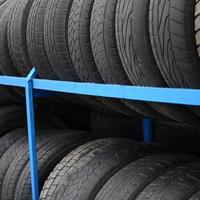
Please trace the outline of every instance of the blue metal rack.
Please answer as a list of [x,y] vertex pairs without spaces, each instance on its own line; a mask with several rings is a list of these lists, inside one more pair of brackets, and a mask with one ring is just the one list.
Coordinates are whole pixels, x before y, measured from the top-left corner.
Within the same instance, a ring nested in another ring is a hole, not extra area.
[[[34,111],[34,97],[43,96],[47,96],[51,92],[57,92],[87,95],[114,98],[132,100],[174,104],[194,106],[200,106],[200,90],[194,89],[176,89],[168,88],[146,87],[132,86],[112,85],[102,84],[86,83],[68,82],[49,80],[41,80],[36,78],[37,73],[34,67],[26,78],[5,76],[0,76],[0,85],[19,87],[25,88],[26,96],[26,107],[27,113],[28,133],[29,149],[30,157],[31,178],[32,188],[32,200],[39,200],[38,177],[37,161],[36,136],[35,126]],[[152,120],[148,118],[144,118],[143,123],[144,140],[147,144],[152,142]]]

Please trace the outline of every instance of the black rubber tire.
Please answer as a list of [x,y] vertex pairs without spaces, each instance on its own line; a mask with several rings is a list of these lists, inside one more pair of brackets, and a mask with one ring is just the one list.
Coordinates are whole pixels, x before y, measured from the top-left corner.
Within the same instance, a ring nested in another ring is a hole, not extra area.
[[3,186],[3,181],[6,173],[8,169],[12,162],[18,155],[17,153],[21,151],[27,140],[27,137],[24,135],[23,137],[15,141],[15,143],[10,146],[5,152],[0,159],[0,160],[2,164],[0,167],[0,197],[3,198],[1,197]]
[[7,41],[7,27],[10,19],[11,13],[12,13],[14,8],[16,4],[16,0],[15,0],[11,2],[10,3],[3,14],[0,20],[0,26],[1,30],[0,35],[0,54],[1,62],[0,69],[3,73],[5,75],[9,75],[14,76],[19,75],[16,70],[13,66],[12,60],[9,53]]
[[32,63],[36,68],[40,77],[46,79],[57,79],[57,77],[54,72],[52,67],[48,59],[47,53],[45,49],[44,38],[44,21],[46,8],[49,1],[47,0],[34,0],[34,1],[30,10],[28,18],[27,29],[27,45],[30,58]]
[[[21,128],[6,134],[2,141],[0,139],[0,144],[2,143],[3,147],[0,150],[2,152],[2,156],[0,156],[0,162],[4,164],[0,165],[0,196],[1,198],[2,186],[4,178],[4,177],[10,165],[13,161],[18,155],[18,152],[22,151],[24,147],[24,145],[27,145],[28,138],[28,134],[26,128]],[[38,132],[39,135],[43,134],[47,134],[47,138],[48,137],[52,134],[49,130],[42,128],[44,129],[39,129]],[[4,145],[3,143],[4,141],[5,143]]]
[[[41,78],[50,79],[58,79],[58,77],[54,71],[48,57],[49,54],[48,49],[46,51],[45,44],[47,42],[45,38],[45,14],[49,3],[51,6],[51,2],[48,0],[35,0],[32,5],[31,9],[29,13],[27,28],[27,43],[29,55],[33,64],[35,65]],[[80,100],[75,96],[67,94],[68,95],[62,95],[62,96],[65,100],[69,100],[78,104],[84,104],[84,101]],[[100,109],[105,110],[99,104],[91,100],[93,99],[89,97],[88,98],[80,97],[90,104],[91,105]],[[56,45],[60,45],[63,41],[62,41]],[[64,20],[65,18],[67,16],[64,16]],[[51,17],[51,19],[50,24],[52,20],[52,18]],[[60,34],[59,37],[61,37]],[[52,16],[52,12],[51,15]]]
[[16,141],[20,139],[24,136],[25,136],[27,132],[26,128],[16,128],[18,129],[9,132],[2,137],[0,139],[0,160],[2,156],[14,143],[16,143]]
[[[92,11],[91,20],[90,30],[91,34],[91,42],[94,58],[99,71],[105,83],[116,84],[121,84],[130,85],[131,83],[128,78],[121,62],[117,47],[115,32],[115,19],[117,0],[95,0]],[[128,107],[140,114],[146,116],[153,118],[163,118],[158,112],[154,110],[146,103],[127,101],[123,101]]]
[[[195,8],[196,0],[185,1],[183,0],[172,0],[168,1],[164,0],[150,0],[150,25],[151,41],[155,58],[162,74],[167,82],[171,87],[183,87],[200,88],[200,84],[199,77],[200,75],[199,60],[196,48],[195,35],[194,20]],[[165,35],[165,41],[161,42],[163,38]],[[158,25],[158,21],[160,22]]]
[[45,26],[44,30],[45,34],[44,36],[45,44],[46,49],[49,60],[54,70],[57,75],[61,80],[74,81],[80,81],[79,77],[78,77],[73,65],[71,59],[69,52],[68,43],[68,20],[71,7],[73,0],[49,0],[49,2],[47,6],[45,17]]
[[[60,79],[64,81],[76,81],[81,82],[80,78],[79,78],[71,60],[71,57],[69,52],[68,41],[68,21],[71,8],[72,4],[72,0],[50,0],[47,6],[45,16],[45,20],[44,24],[45,24],[44,30],[45,34],[44,33],[45,46],[49,60],[55,72]],[[106,111],[110,110],[103,104],[94,97],[77,96],[89,105],[99,110]],[[117,112],[116,110],[113,111]]]
[[[112,175],[122,167],[134,160],[138,159],[147,154],[144,150],[144,146],[133,141],[126,139],[109,139],[103,139],[87,143],[88,144],[83,145],[72,152],[59,163],[54,170],[50,175],[44,186],[40,196],[40,200],[67,199],[79,200],[78,199],[84,200],[93,199],[104,184]],[[150,154],[150,149],[148,149],[148,153]]]
[[177,200],[188,199],[199,190],[200,184],[200,162],[198,161],[199,162],[195,162],[176,167],[177,168],[170,169],[163,174],[152,182],[137,196],[136,200],[164,199],[169,200]]
[[[151,86],[160,87],[168,87],[162,76],[156,64],[156,63],[151,46],[148,22],[149,24],[149,8],[150,0],[113,0],[115,3],[111,5],[114,7],[115,6],[117,1],[116,12],[116,25],[115,23],[116,30],[115,34],[116,36],[119,53],[124,69],[130,80],[133,85]],[[172,105],[151,103],[150,105],[156,110],[162,114],[170,119],[177,121],[188,123],[189,122],[199,124],[197,117],[184,107]],[[107,39],[104,46],[108,47],[107,48],[107,52],[111,55],[111,42]]]
[[[200,83],[199,79],[200,73],[200,61],[197,50],[196,46],[195,33],[195,9],[196,1],[194,0],[187,1],[181,0],[150,0],[149,28],[150,32],[151,42],[155,59],[160,70],[165,80],[170,87],[187,88],[200,88]],[[200,109],[196,107],[191,109],[196,115],[200,116]]]
[[170,168],[173,168],[182,164],[190,162],[195,159],[185,155],[167,154],[155,154],[157,155],[152,155],[145,157],[133,162],[121,169],[111,178],[107,182],[102,188],[99,192],[95,198],[95,200],[130,200],[135,199],[145,187],[149,184],[155,179],[161,175]]
[[[38,140],[38,164],[39,174],[40,188],[42,188],[44,182],[57,163],[67,154],[73,149],[87,141],[89,137],[85,133],[81,132],[71,131],[66,131],[61,132],[56,132],[52,135],[46,134],[42,137],[42,135]],[[18,157],[15,158],[10,165],[4,177],[1,198],[5,200],[24,199],[28,199],[27,200],[31,199],[31,182],[29,164],[29,149],[27,144],[24,144],[21,150],[17,153]]]
[[[14,90],[10,87],[2,86],[0,86],[0,93],[7,97],[9,99],[17,102],[21,102],[21,99],[18,98],[15,91],[12,91]],[[1,19],[1,18],[6,10],[13,1],[11,0],[6,0],[8,1],[1,1],[4,2],[4,3],[0,5],[0,21]],[[1,69],[0,71],[0,75],[2,75]],[[4,60],[2,57],[1,60]],[[14,97],[16,98],[13,98]]]
[[[13,67],[14,65],[12,61],[11,57],[9,53],[7,41],[7,25],[8,25],[11,13],[15,5],[16,1],[15,0],[13,1],[7,1],[5,4],[5,8],[3,4],[4,10],[2,15],[1,13],[0,24],[0,61],[1,59],[0,66],[0,70],[4,75],[8,75],[13,76],[19,75],[14,67]],[[21,102],[22,100],[19,95],[19,94],[22,95],[23,94],[22,90],[14,88],[15,89],[9,89],[6,87],[5,89],[1,89],[12,99],[16,99],[14,100]]]
[[[20,136],[12,145],[10,142],[10,147],[5,151],[3,155],[0,159],[1,163],[3,163],[0,167],[0,197],[1,197],[3,185],[4,178],[9,167],[15,158],[18,157],[18,153],[24,150],[25,147],[28,148],[28,137],[26,129],[21,130],[21,132],[16,132],[16,134]],[[47,134],[47,138],[51,136],[52,133],[48,134],[49,131],[46,131],[45,129],[43,130],[39,130],[38,133],[39,134],[38,139],[39,140],[42,138],[44,138],[44,135]],[[10,138],[6,138],[9,140],[7,141],[6,142],[8,143],[13,140]],[[10,136],[12,133],[11,131]]]
[[[81,81],[84,82],[102,83],[104,82],[101,76],[95,63],[92,51],[90,39],[90,22],[91,16],[94,0],[88,0],[90,1],[82,0],[74,0],[72,4],[71,9],[69,16],[68,27],[68,38],[69,50],[73,65],[76,72]],[[110,100],[103,98],[97,98],[98,101],[112,110],[113,110],[130,115],[137,116],[138,114],[122,104],[119,100],[110,99]]]
[[28,52],[26,40],[26,32],[28,15],[33,2],[33,0],[18,0],[12,13],[12,14],[8,28],[8,33],[7,31],[8,39],[8,43],[10,54],[17,70],[21,76],[27,76],[33,66],[30,59]]

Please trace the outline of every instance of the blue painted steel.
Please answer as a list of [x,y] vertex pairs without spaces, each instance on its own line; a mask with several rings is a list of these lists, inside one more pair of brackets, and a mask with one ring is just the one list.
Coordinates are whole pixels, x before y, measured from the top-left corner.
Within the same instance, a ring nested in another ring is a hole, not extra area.
[[[47,80],[33,79],[33,88],[42,91],[47,91],[79,94],[86,95],[117,98],[123,99],[145,101],[163,103],[169,103],[174,104],[187,105],[200,106],[200,90],[196,89],[164,88],[152,87],[132,86],[128,86],[104,84],[85,83],[65,82],[61,81]],[[13,77],[5,76],[0,76],[0,84],[5,85],[21,87],[26,87],[26,78]],[[41,93],[37,96],[42,96]]]
[[78,94],[95,96],[108,97],[124,99],[133,100],[146,101],[153,102],[166,103],[186,105],[200,106],[200,90],[190,89],[183,89],[165,88],[147,87],[131,86],[113,85],[105,84],[83,83],[68,82],[33,79],[33,85],[34,89],[36,89],[48,91],[52,91]]
[[149,118],[144,118],[143,121],[143,132],[144,142],[148,144],[152,143],[153,141],[151,140],[153,140],[152,125],[153,120]]
[[33,88],[32,85],[33,87],[32,79],[37,76],[35,69],[32,69],[32,70],[29,74],[26,79],[26,83],[27,83],[25,87],[26,97],[26,103],[27,115],[28,133],[29,148],[30,160],[31,177],[32,189],[32,199],[34,200],[38,200],[39,198],[38,176],[38,172],[37,165],[38,167],[37,157],[36,138],[35,124],[34,115]]
[[0,85],[12,86],[19,87],[26,87],[26,82],[27,84],[26,78],[17,77],[5,76],[0,76]]

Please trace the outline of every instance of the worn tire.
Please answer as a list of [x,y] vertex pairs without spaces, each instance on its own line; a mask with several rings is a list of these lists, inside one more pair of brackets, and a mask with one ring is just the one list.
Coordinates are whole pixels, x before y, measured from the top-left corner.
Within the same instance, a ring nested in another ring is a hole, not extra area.
[[[18,71],[13,67],[14,65],[12,61],[11,57],[9,53],[8,45],[7,40],[7,28],[9,21],[11,13],[15,5],[16,1],[15,0],[13,1],[7,1],[5,4],[5,8],[3,4],[3,6],[5,10],[0,14],[1,17],[0,20],[0,61],[1,59],[0,66],[0,70],[2,74],[7,75],[13,76],[20,75],[16,72]],[[22,95],[23,95],[23,91],[19,89],[15,89],[10,88],[10,89],[6,87],[4,90],[3,87],[1,87],[2,89],[9,98],[20,102],[23,100],[19,97]]]
[[[115,23],[116,30],[115,34],[116,36],[119,53],[124,69],[130,80],[133,85],[151,86],[158,87],[168,87],[162,76],[156,64],[151,46],[148,22],[149,24],[149,8],[150,0],[115,0],[115,2],[118,2],[116,8],[116,25]],[[184,107],[172,105],[151,103],[150,105],[156,110],[165,116],[172,120],[181,122],[190,123],[194,123],[198,124],[199,122],[198,118],[188,110]],[[108,42],[105,42],[106,46],[108,46]]]
[[[74,148],[82,144],[83,142],[88,140],[88,136],[86,136],[84,132],[63,131],[61,132],[56,132],[53,134],[46,134],[38,139],[38,164],[39,172],[40,188],[42,187],[45,180],[48,176],[51,171],[55,166],[63,157],[65,155]],[[31,199],[31,182],[29,164],[29,150],[27,142],[23,147],[18,153],[18,157],[13,160],[8,169],[4,177],[3,184],[2,193],[1,198],[6,200],[11,199],[9,200],[20,199]]]
[[15,142],[16,144],[16,141],[20,139],[24,136],[25,136],[27,132],[26,128],[18,128],[15,130],[13,130],[9,132],[2,137],[0,139],[0,160],[2,156]]
[[0,167],[0,197],[1,197],[3,185],[3,181],[6,173],[13,160],[18,156],[18,151],[19,153],[27,142],[28,138],[27,139],[27,135],[25,135],[25,132],[23,132],[24,134],[19,135],[22,136],[16,140],[4,153],[0,159],[1,163],[3,163]]
[[[90,1],[82,0],[78,1],[74,0],[72,4],[70,13],[69,17],[68,28],[68,38],[69,50],[74,67],[78,76],[82,82],[104,83],[104,82],[99,72],[94,60],[90,39],[90,22],[91,16],[94,0],[88,0]],[[137,116],[138,114],[130,109],[124,105],[118,100],[111,99],[109,100],[105,98],[97,98],[98,101],[112,110],[129,115]]]
[[[199,64],[200,66],[200,61],[197,50],[195,36],[195,9],[196,1],[194,0],[187,1],[181,0],[172,0],[168,1],[164,0],[150,0],[149,26],[151,43],[153,50],[154,56],[156,60],[158,66],[165,80],[170,87],[181,88],[193,88],[197,89],[200,88],[200,80],[199,82],[200,71]],[[191,110],[198,116],[200,116],[200,109],[196,107],[191,107]]]
[[[72,0],[50,0],[47,6],[45,17],[45,33],[44,37],[45,41],[45,45],[48,57],[55,72],[60,79],[66,81],[74,81],[81,82],[81,81],[73,65],[69,51],[68,38],[68,26],[69,16],[72,4]],[[77,96],[89,105],[98,110],[115,112],[119,112],[118,110],[113,108],[109,108],[95,98],[91,97]],[[125,111],[123,114],[127,114]]]
[[48,79],[57,79],[57,77],[54,72],[52,67],[48,59],[47,53],[45,49],[44,38],[44,21],[46,9],[47,5],[49,1],[47,0],[34,0],[29,13],[27,27],[27,44],[29,55],[31,59],[32,64],[35,66],[41,78]]
[[[92,49],[95,61],[99,71],[105,83],[116,84],[121,84],[130,85],[131,83],[128,78],[122,65],[117,47],[115,32],[115,20],[117,0],[95,0],[92,11],[90,30],[91,34],[91,39]],[[130,101],[123,101],[123,103],[133,110],[140,114],[144,116],[148,116],[152,118],[161,118],[162,116],[156,111],[151,108],[147,103],[143,103],[135,101],[136,102]]]
[[125,200],[136,199],[136,198],[144,188],[148,186],[152,181],[164,173],[170,168],[174,168],[184,163],[190,162],[195,159],[185,155],[171,154],[157,154],[155,155],[151,155],[140,159],[133,162],[121,169],[111,178],[107,182],[102,188],[99,192],[95,198],[95,200]]
[[153,181],[137,196],[136,200],[141,200],[160,199],[177,200],[188,199],[199,190],[200,184],[200,163],[199,161],[191,163],[182,165],[168,170],[163,174]]
[[30,9],[32,5],[33,1],[34,0],[21,0],[17,1],[16,5],[12,13],[10,21],[8,28],[8,43],[10,54],[17,70],[20,74],[22,76],[27,76],[33,66],[33,64],[32,64],[28,53],[26,35],[27,21]]
[[[196,47],[195,36],[194,17],[196,0],[185,1],[183,0],[172,0],[168,1],[164,0],[150,0],[150,13],[149,18],[150,22],[150,26],[151,41],[155,58],[157,62],[159,68],[169,86],[174,87],[200,88],[200,84],[199,77],[200,75],[199,60]],[[165,36],[165,40],[163,41],[163,36]],[[158,24],[157,22],[161,22]]]
[[109,139],[104,139],[90,142],[78,148],[72,152],[59,163],[54,170],[50,175],[44,186],[40,196],[40,200],[66,199],[71,199],[76,200],[80,199],[83,200],[94,199],[94,198],[100,189],[111,176],[122,167],[130,162],[139,158],[143,156],[148,153],[143,150],[144,146],[127,139]]

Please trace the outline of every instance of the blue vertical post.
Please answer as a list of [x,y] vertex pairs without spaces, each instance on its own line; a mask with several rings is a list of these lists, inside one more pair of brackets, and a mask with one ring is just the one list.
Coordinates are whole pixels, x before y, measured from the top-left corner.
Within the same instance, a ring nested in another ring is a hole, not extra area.
[[39,198],[38,176],[38,168],[37,157],[36,138],[35,129],[34,110],[34,105],[33,88],[33,84],[32,79],[36,77],[36,70],[33,68],[27,77],[27,84],[25,88],[26,96],[26,105],[27,115],[28,135],[29,148],[30,160],[31,179],[32,189],[32,199],[34,200],[38,200]]
[[144,142],[148,144],[152,143],[153,138],[152,131],[153,125],[152,127],[153,122],[152,119],[148,118],[144,118],[143,121],[143,132]]

